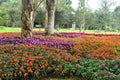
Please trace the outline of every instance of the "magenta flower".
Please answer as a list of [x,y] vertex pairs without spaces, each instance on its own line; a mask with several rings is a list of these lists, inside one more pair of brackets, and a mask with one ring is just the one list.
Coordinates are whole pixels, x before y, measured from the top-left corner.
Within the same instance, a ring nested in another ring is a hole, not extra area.
[[80,64],[76,64],[76,67],[80,67],[81,65]]
[[111,73],[112,72],[108,72],[109,76]]
[[108,78],[108,76],[104,76],[104,78]]
[[98,73],[95,73],[95,76],[98,77]]
[[114,67],[116,69],[119,67],[117,63]]

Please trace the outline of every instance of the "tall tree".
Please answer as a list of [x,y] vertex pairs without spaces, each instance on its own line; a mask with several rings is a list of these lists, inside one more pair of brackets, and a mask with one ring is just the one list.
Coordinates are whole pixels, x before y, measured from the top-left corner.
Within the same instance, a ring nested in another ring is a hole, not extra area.
[[85,7],[85,1],[87,0],[80,0],[82,9],[82,15],[81,28],[81,33],[83,31],[84,33],[85,27],[85,10],[86,12]]
[[56,2],[56,0],[46,0],[46,17],[45,22],[46,20],[45,25],[45,34],[47,35],[54,34],[54,28],[55,16]]
[[[85,20],[86,6],[86,0],[79,0],[79,4],[78,8],[76,12],[76,16],[77,20],[76,22],[79,26],[80,24],[79,28],[80,32],[84,32],[85,28]],[[78,18],[78,16],[79,16],[79,17]]]
[[59,29],[60,26],[61,28],[60,24],[68,24],[71,20],[70,21],[71,17],[73,19],[71,15],[72,13],[72,9],[71,4],[72,4],[71,0],[57,0],[56,6],[55,17],[55,28],[58,29]]
[[111,23],[111,9],[115,4],[114,0],[100,0],[101,6],[101,10],[100,8],[103,19],[103,22],[105,23],[103,23],[105,31],[106,31],[108,27],[107,26],[111,25],[112,21]]
[[22,23],[21,36],[23,38],[28,38],[32,37],[33,24],[34,22],[37,10],[38,7],[43,0],[22,0]]
[[120,6],[117,6],[114,11],[115,20],[115,24],[116,24],[118,30],[120,31]]

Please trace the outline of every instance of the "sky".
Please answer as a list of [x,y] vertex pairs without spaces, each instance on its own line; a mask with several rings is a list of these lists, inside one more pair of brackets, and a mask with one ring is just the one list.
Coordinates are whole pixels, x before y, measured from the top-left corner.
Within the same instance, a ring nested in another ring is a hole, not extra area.
[[[99,9],[100,5],[99,0],[89,0],[88,4],[89,6],[92,10],[93,11]],[[79,0],[72,0],[72,7],[75,9],[77,9]],[[120,0],[113,0],[117,3],[116,4],[115,6],[110,9],[113,10],[114,10],[115,7],[119,5],[120,5]]]

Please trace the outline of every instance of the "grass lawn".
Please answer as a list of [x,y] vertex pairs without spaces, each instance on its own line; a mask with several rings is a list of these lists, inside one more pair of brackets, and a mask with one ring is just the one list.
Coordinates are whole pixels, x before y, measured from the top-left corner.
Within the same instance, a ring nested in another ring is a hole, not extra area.
[[[95,30],[85,30],[85,33],[90,33],[103,34],[120,34],[120,32],[108,32]],[[55,32],[79,32],[79,30],[67,29],[60,29],[59,31],[55,30]]]
[[[19,28],[15,28],[11,27],[10,29],[10,27],[6,27],[0,26],[0,32],[20,32],[22,30]],[[107,32],[103,31],[91,30],[86,30],[85,33],[89,33],[102,34],[120,34],[120,32]],[[79,32],[79,30],[75,30],[68,28],[69,29],[64,29],[56,30],[54,31],[58,33],[61,32]],[[34,31],[44,31],[44,29],[43,28],[39,29],[38,28],[34,28]]]
[[20,32],[21,31],[20,28],[13,28],[0,26],[0,32]]

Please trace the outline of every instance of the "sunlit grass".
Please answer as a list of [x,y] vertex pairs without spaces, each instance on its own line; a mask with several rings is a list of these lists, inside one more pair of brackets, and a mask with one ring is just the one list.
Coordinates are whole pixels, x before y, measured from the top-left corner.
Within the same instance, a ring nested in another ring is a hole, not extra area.
[[19,28],[7,27],[0,26],[0,32],[20,32],[22,30]]
[[[107,32],[103,31],[93,30],[87,30],[83,31],[86,33],[90,33],[101,34],[120,34],[120,32],[116,32],[118,31],[114,32],[105,31]],[[61,29],[57,31],[56,29],[55,32],[81,32],[78,30],[74,30],[69,28],[67,29]]]
[[[17,28],[9,27],[0,26],[0,32],[21,32],[21,28]],[[85,30],[85,33],[89,33],[100,34],[120,34],[120,32],[115,31],[117,32],[110,32],[106,31],[108,32],[103,31],[93,30]],[[55,30],[57,29],[53,30],[57,33],[62,32],[81,32],[78,30],[74,30],[70,28],[65,28],[67,29],[65,29]],[[41,29],[37,28],[32,29],[35,31],[40,31],[44,32],[45,31],[44,28],[39,28]]]

